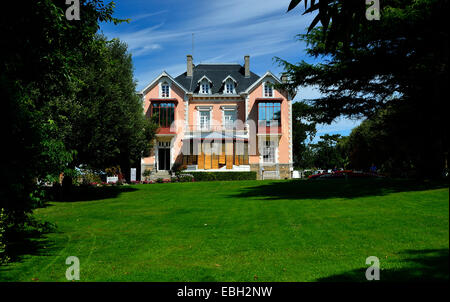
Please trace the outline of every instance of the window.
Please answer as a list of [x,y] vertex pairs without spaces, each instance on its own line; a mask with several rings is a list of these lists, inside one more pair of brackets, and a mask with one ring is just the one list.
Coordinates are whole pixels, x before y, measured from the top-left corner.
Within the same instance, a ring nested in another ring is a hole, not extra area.
[[209,94],[210,92],[210,86],[209,82],[208,82],[205,80],[204,79],[201,83],[200,88],[200,93],[205,94]]
[[203,110],[198,112],[200,112],[200,129],[203,130],[209,130],[210,128],[210,111]]
[[259,118],[258,116],[259,124],[261,124],[261,121],[265,121],[265,123],[263,122],[266,126],[270,126],[275,124],[279,126],[281,125],[281,104],[278,102],[260,102],[258,105],[258,110]]
[[275,142],[270,140],[266,140],[265,142],[264,140],[263,153],[262,151],[263,161],[265,163],[275,163]]
[[267,81],[264,85],[264,97],[273,97],[273,88],[272,83],[268,82]]
[[234,92],[234,84],[230,81],[226,83],[225,86],[225,93],[228,94],[233,94]]
[[165,82],[161,84],[161,97],[169,97],[169,94],[170,88],[168,83]]
[[236,110],[234,109],[230,110],[224,110],[224,125],[226,129],[233,129],[234,126],[236,121]]
[[157,121],[160,127],[170,127],[174,119],[175,104],[171,102],[153,102],[151,105],[151,115],[157,117]]

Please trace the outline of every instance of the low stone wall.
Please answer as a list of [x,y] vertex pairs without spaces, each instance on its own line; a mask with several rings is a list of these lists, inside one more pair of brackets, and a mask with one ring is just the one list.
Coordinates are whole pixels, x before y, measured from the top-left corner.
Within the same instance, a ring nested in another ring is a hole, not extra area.
[[256,171],[257,173],[257,179],[259,180],[263,179],[262,168],[264,168],[264,171],[277,171],[277,172],[279,179],[291,179],[292,177],[290,169],[291,169],[291,165],[289,164],[282,164],[266,165],[262,166],[259,164],[251,164],[250,166],[250,170],[252,171]]

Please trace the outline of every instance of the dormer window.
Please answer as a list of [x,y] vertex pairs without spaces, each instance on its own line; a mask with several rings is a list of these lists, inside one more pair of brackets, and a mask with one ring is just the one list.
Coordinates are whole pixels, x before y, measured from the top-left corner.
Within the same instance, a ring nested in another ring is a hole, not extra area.
[[234,84],[230,81],[226,83],[225,88],[225,93],[228,94],[233,94],[234,90]]
[[271,82],[267,81],[266,83],[265,81],[264,88],[264,97],[273,97],[273,86]]
[[209,81],[208,83],[205,79],[201,84],[200,89],[200,93],[205,94],[209,94],[210,90],[210,86]]
[[199,86],[199,93],[202,94],[210,94],[211,92],[211,86],[212,82],[207,76],[203,76],[198,82]]
[[224,87],[223,90],[224,94],[234,94],[235,92],[235,84],[237,83],[235,79],[233,77],[229,76],[227,76],[223,81],[222,83],[224,83]]
[[163,82],[161,85],[161,97],[163,98],[167,98],[169,97],[170,87],[168,83],[167,82]]

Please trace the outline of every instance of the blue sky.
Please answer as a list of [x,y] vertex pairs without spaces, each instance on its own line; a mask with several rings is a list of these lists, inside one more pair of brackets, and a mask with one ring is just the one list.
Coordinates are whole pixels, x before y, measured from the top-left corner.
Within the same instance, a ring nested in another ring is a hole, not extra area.
[[[304,6],[302,5],[290,12],[286,13],[290,0],[223,0],[219,1],[189,0],[118,0],[116,4],[115,14],[117,18],[130,18],[131,22],[117,25],[103,23],[100,30],[109,38],[116,37],[127,43],[132,56],[135,69],[135,77],[138,83],[137,89],[142,89],[164,70],[175,77],[186,71],[186,54],[194,54],[194,65],[203,62],[232,62],[243,64],[244,55],[250,55],[250,69],[261,76],[268,70],[278,75],[283,71],[273,59],[279,57],[293,63],[301,61],[314,62],[314,59],[307,57],[305,53],[305,43],[298,41],[296,35],[305,32],[313,17],[312,15],[301,16]],[[330,125],[319,125],[316,139],[325,133],[346,135],[361,122],[342,119]],[[316,89],[308,87],[299,89],[295,100],[314,98],[320,95]],[[192,34],[194,34],[194,48],[192,48]]]

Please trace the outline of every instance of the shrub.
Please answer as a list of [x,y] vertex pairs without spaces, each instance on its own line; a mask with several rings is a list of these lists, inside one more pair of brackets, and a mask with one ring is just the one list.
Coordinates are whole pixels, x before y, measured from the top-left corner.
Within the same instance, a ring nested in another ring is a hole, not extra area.
[[171,176],[175,176],[175,177],[179,178],[179,177],[183,170],[184,170],[188,167],[187,166],[177,162],[173,164],[172,168],[169,172]]
[[91,170],[87,170],[82,173],[80,177],[81,179],[81,185],[87,185],[91,184],[92,185],[93,183],[98,184],[102,182],[100,175]]
[[2,207],[0,210],[0,265],[8,262],[9,258],[6,254],[6,240],[5,236],[7,225],[7,219],[5,211]]
[[239,180],[256,180],[257,175],[256,171],[244,171],[240,172],[236,171],[237,172],[190,172],[195,180],[196,181],[218,181]]
[[156,183],[162,183],[165,181],[161,178],[157,178],[159,179],[156,179]]
[[152,173],[152,170],[150,169],[145,169],[143,173],[143,174],[145,181],[149,181],[148,180]]
[[307,178],[312,175],[313,175],[313,171],[305,171],[304,173],[304,177]]
[[189,174],[180,174],[178,178],[178,181],[181,182],[193,182],[194,180],[194,176]]

